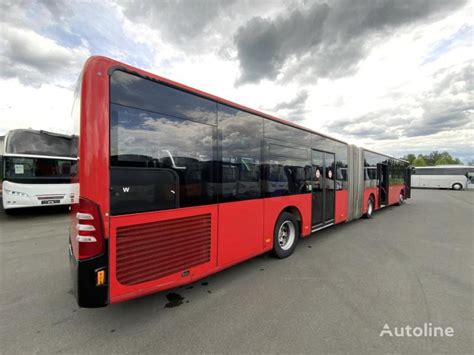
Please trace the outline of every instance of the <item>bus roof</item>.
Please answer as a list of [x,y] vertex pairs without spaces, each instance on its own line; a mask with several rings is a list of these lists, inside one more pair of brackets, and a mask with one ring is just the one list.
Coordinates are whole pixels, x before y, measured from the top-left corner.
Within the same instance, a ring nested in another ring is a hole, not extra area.
[[4,155],[18,155],[64,157],[73,158],[77,157],[77,136],[73,136],[39,130],[25,129],[17,129],[7,132],[5,137],[4,150]]

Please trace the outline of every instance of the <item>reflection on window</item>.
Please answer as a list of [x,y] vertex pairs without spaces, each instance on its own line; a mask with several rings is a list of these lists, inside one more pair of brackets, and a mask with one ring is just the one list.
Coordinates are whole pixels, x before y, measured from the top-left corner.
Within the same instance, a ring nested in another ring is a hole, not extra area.
[[195,95],[134,75],[120,71],[114,71],[111,77],[111,102],[122,105],[160,113],[204,123],[215,125],[217,120],[216,103],[212,101],[199,96]]
[[304,149],[302,159],[290,158],[291,156],[296,157],[301,156],[301,149],[284,146],[270,142],[266,142],[266,160],[264,165],[265,177],[265,195],[271,197],[305,193],[309,191],[308,186],[309,184],[311,168],[308,152]]
[[172,170],[178,175],[179,206],[184,207],[212,203],[216,202],[212,186],[214,172],[215,148],[213,143],[216,135],[216,128],[211,126],[187,120],[112,104],[111,109],[111,166],[154,168]]
[[348,178],[347,174],[348,162],[348,148],[346,144],[337,141],[333,143],[335,144],[336,171],[336,189],[340,190],[341,189],[348,189]]
[[220,165],[220,174],[222,177],[220,183],[220,201],[229,201],[251,199],[261,197],[261,180],[260,176],[261,162],[261,143],[263,132],[263,118],[238,110],[223,105],[219,105],[218,110]]
[[404,184],[405,176],[405,169],[407,166],[407,164],[401,161],[394,159],[390,159],[389,166],[389,184],[392,185],[400,185]]
[[285,142],[298,142],[298,144],[305,146],[310,147],[311,143],[311,133],[305,131],[291,126],[270,120],[265,120],[264,124],[265,128],[264,130],[266,138],[274,139]]
[[375,167],[366,167],[364,170],[365,176],[365,180],[376,180],[377,178],[377,168]]

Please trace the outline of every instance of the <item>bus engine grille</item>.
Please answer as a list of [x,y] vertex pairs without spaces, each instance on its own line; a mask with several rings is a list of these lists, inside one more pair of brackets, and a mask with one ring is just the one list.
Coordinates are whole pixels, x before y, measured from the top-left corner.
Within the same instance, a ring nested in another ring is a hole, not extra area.
[[158,279],[179,272],[183,272],[193,267],[210,261],[211,231],[211,214],[200,215],[176,219],[122,227],[117,228],[117,280],[124,285],[132,285]]

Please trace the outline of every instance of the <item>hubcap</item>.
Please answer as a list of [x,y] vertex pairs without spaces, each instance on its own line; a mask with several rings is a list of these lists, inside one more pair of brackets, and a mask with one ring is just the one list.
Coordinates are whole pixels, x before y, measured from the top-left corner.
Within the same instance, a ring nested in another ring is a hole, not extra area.
[[403,196],[401,193],[399,199],[400,203],[403,203]]
[[278,236],[278,242],[280,246],[281,249],[286,250],[290,249],[292,246],[294,242],[295,238],[295,228],[294,224],[290,221],[286,221],[284,222],[283,222],[279,229]]
[[368,215],[371,215],[373,210],[373,205],[371,200],[369,200],[368,209]]

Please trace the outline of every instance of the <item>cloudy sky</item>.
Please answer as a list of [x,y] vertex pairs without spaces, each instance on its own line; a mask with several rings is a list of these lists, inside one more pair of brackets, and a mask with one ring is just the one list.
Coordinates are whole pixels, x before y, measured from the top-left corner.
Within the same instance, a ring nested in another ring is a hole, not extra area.
[[0,135],[13,128],[34,128],[68,133],[72,127],[70,116],[73,88],[86,58],[92,55],[105,55],[236,102],[287,119],[350,142],[398,156],[408,153],[421,153],[444,149],[467,162],[474,159],[472,142],[474,130],[473,113],[473,3],[466,0],[377,0],[253,1],[249,0],[139,1],[44,1],[0,0]]

